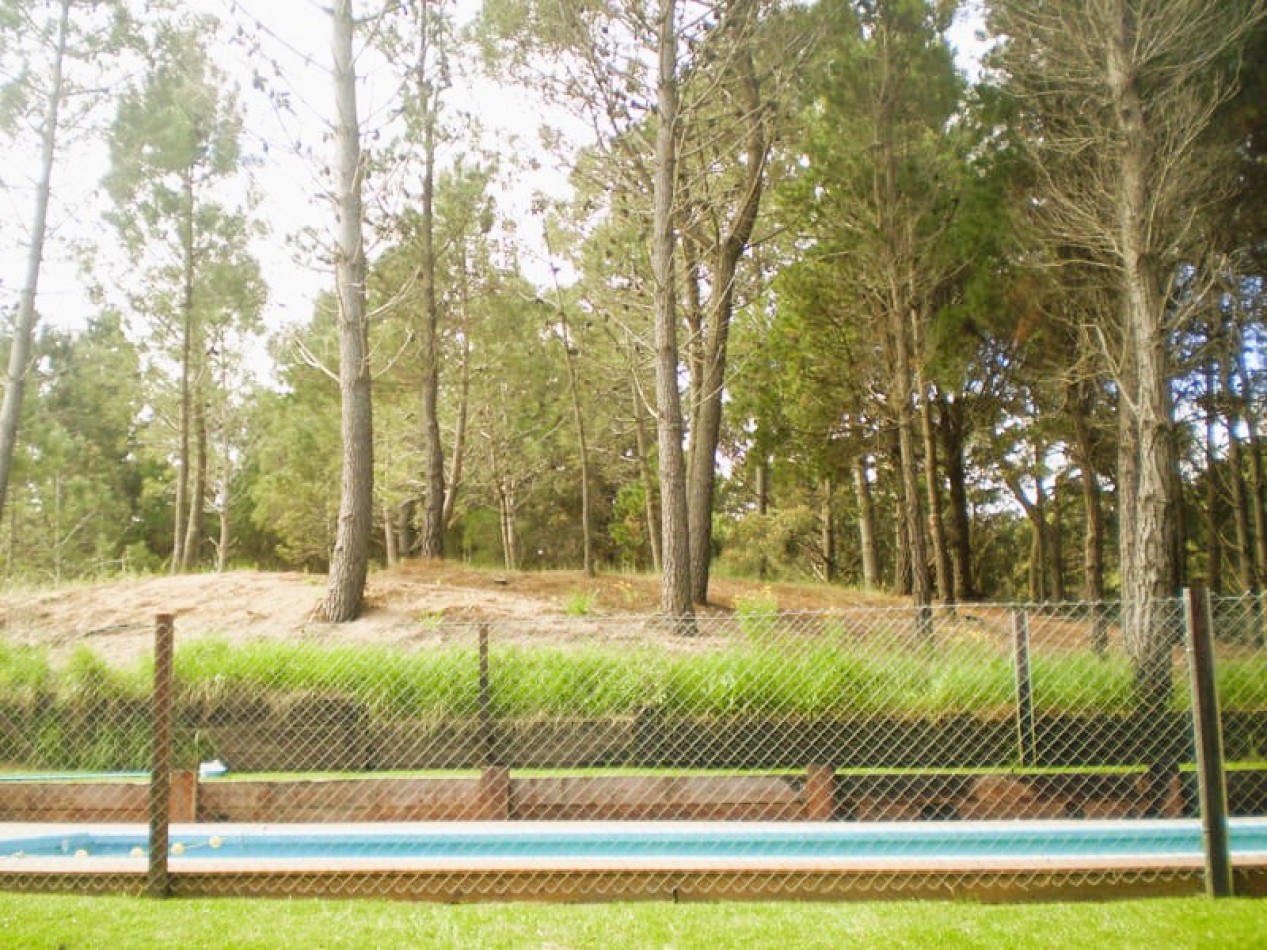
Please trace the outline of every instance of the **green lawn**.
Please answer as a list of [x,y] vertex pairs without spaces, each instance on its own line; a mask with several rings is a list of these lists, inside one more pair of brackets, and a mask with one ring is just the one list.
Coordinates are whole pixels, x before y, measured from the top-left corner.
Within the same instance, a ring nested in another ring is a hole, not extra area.
[[1246,899],[1217,902],[1201,898],[1066,904],[981,905],[947,902],[803,904],[799,903],[682,905],[660,903],[575,906],[510,904],[443,906],[366,901],[184,900],[156,902],[135,898],[0,894],[0,946],[30,948],[260,947],[265,948],[412,947],[443,948],[710,948],[776,947],[780,949],[853,947],[918,948],[1123,948],[1250,948],[1267,946],[1267,901]]

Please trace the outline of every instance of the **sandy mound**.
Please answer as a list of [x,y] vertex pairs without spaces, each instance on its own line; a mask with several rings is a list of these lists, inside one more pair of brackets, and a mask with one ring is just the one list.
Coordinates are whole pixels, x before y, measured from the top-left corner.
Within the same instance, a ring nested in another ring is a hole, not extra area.
[[[11,643],[46,646],[62,657],[84,642],[113,663],[128,663],[152,651],[156,614],[175,614],[177,643],[207,636],[238,642],[261,638],[373,644],[444,642],[452,637],[469,636],[474,622],[502,620],[497,636],[566,643],[608,639],[643,639],[656,622],[644,619],[656,611],[660,581],[652,576],[608,574],[588,579],[578,572],[498,573],[441,562],[416,561],[370,575],[363,617],[349,624],[332,625],[319,619],[326,578],[318,575],[249,571],[127,579],[41,591],[0,593],[0,636]],[[812,585],[774,585],[719,579],[714,584],[714,612],[728,612],[736,597],[761,591],[773,594],[782,608],[796,610],[859,605],[869,599],[858,593]],[[567,615],[567,606],[583,599],[586,618]],[[593,618],[613,615],[625,619],[596,626]]]

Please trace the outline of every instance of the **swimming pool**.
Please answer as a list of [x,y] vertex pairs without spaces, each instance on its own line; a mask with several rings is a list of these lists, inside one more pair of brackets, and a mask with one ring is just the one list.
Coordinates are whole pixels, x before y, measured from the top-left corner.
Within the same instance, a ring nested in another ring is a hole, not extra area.
[[[1000,822],[747,826],[731,824],[653,825],[516,825],[496,823],[478,827],[405,825],[373,830],[304,826],[229,826],[177,831],[172,835],[169,854],[172,860],[272,861],[338,859],[412,859],[435,862],[450,859],[619,859],[780,860],[808,859],[842,861],[884,858],[1004,858],[1107,857],[1129,858],[1178,856],[1201,857],[1202,837],[1198,822],[1169,820],[1125,822]],[[147,839],[143,829],[0,836],[0,859],[71,857],[145,857]],[[1232,853],[1236,857],[1267,856],[1267,819],[1232,819],[1229,830]]]
[[[356,825],[172,825],[168,863],[176,893],[338,893],[350,887],[356,892],[449,900],[579,895],[586,898],[695,895],[710,899],[731,896],[876,896],[876,890],[990,898],[1010,886],[1023,897],[1066,896],[1068,889],[1113,881],[1154,885],[1148,893],[1188,893],[1200,887],[1203,858],[1201,825],[1194,820],[1074,821],[989,821],[846,824],[820,823],[551,823],[513,822]],[[117,890],[143,881],[147,863],[145,829],[139,826],[0,825],[0,887],[22,886],[23,878],[45,888],[72,879]],[[1228,829],[1234,863],[1241,880],[1267,884],[1267,819],[1231,819]],[[781,881],[789,893],[768,894],[771,881]]]

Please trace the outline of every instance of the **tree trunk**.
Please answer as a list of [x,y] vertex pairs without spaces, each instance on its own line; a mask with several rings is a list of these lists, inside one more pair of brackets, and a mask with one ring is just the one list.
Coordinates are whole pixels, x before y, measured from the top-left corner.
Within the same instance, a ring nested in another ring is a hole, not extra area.
[[954,605],[957,595],[953,583],[942,504],[940,467],[938,461],[937,442],[932,413],[932,399],[929,394],[930,388],[923,379],[922,371],[916,369],[920,403],[920,418],[925,460],[925,488],[928,506],[928,528],[931,542],[937,589],[944,604]]
[[[1207,564],[1206,575],[1207,588],[1214,595],[1222,592],[1222,566],[1223,554],[1220,530],[1221,496],[1218,473],[1216,419],[1217,382],[1219,375],[1217,366],[1212,362],[1206,373],[1205,450],[1205,508],[1204,515]],[[1236,439],[1233,433],[1230,440]]]
[[196,377],[194,389],[192,429],[194,461],[192,482],[189,491],[189,507],[186,522],[186,534],[182,552],[182,570],[187,571],[197,567],[202,551],[209,466],[208,438],[204,389],[205,381]]
[[188,562],[186,546],[188,538],[187,519],[188,514],[191,458],[190,454],[192,415],[192,385],[193,363],[195,254],[194,249],[194,203],[192,172],[186,168],[183,180],[184,214],[181,226],[183,285],[181,305],[182,309],[181,372],[180,383],[178,471],[175,492],[173,536],[173,550],[170,569],[174,574],[186,570]]
[[748,126],[745,148],[745,179],[740,192],[742,198],[714,253],[705,338],[700,341],[703,351],[702,381],[698,391],[697,426],[691,431],[690,487],[688,500],[692,598],[695,604],[707,604],[712,552],[712,522],[716,477],[716,455],[719,442],[726,372],[728,335],[733,314],[735,283],[740,261],[749,243],[760,205],[768,147],[759,84],[749,48],[745,46],[736,56],[739,84]]
[[[1248,368],[1245,363],[1244,328],[1238,325],[1236,337],[1236,359],[1240,385],[1239,402],[1244,419],[1247,437],[1245,445],[1249,456],[1248,504],[1254,537],[1252,579],[1248,589],[1256,594],[1267,586],[1267,499],[1264,495],[1264,479],[1262,449],[1256,414],[1253,410],[1253,395]],[[1239,467],[1237,473],[1240,478]]]
[[1123,622],[1123,636],[1134,665],[1140,702],[1148,710],[1164,708],[1171,686],[1170,650],[1173,640],[1166,599],[1177,595],[1176,581],[1173,441],[1171,437],[1170,376],[1164,328],[1164,300],[1150,254],[1148,205],[1150,138],[1132,64],[1136,39],[1132,17],[1123,10],[1116,39],[1109,45],[1108,74],[1121,146],[1114,197],[1123,306],[1125,389],[1119,408],[1123,431],[1119,449]]
[[[646,521],[652,567],[655,572],[661,571],[660,515],[656,503],[656,485],[649,461],[649,448],[644,421],[642,401],[636,377],[631,371],[630,382],[636,451],[638,458],[639,475],[643,489],[644,499],[644,514]],[[631,359],[630,366],[635,366]]]
[[678,358],[674,264],[674,203],[676,180],[676,142],[678,118],[676,0],[660,0],[658,19],[659,54],[655,161],[652,265],[654,274],[656,391],[657,395],[659,471],[662,514],[662,575],[661,606],[682,632],[694,632],[689,535],[681,401],[678,386]]
[[875,510],[869,477],[869,466],[867,456],[860,453],[853,461],[853,482],[857,505],[864,588],[869,591],[877,590],[879,585],[879,569],[878,564]]
[[430,90],[433,84],[425,59],[425,44],[417,67],[419,95],[425,114],[423,120],[423,149],[424,165],[421,202],[421,218],[423,315],[420,328],[421,388],[421,420],[423,440],[423,479],[425,487],[420,553],[423,558],[443,558],[445,491],[444,459],[439,420],[438,389],[439,385],[438,312],[436,293],[436,257],[434,243],[435,106]]
[[[768,483],[770,471],[768,458],[763,455],[759,458],[756,468],[756,512],[760,517],[769,513],[769,487]],[[768,562],[764,552],[760,556],[758,562],[757,573],[759,580],[765,580],[768,573]]]
[[33,340],[39,279],[42,266],[61,103],[63,96],[63,62],[66,55],[70,0],[61,0],[56,41],[53,53],[51,82],[41,132],[40,169],[35,192],[35,204],[23,284],[15,317],[3,401],[0,405],[0,517],[6,503],[21,416],[23,398]]
[[382,509],[384,538],[384,551],[387,568],[392,568],[396,566],[399,560],[399,556],[395,531],[394,518],[395,513],[393,507],[385,504]]
[[770,503],[770,469],[769,458],[762,453],[756,465],[756,513],[763,516],[769,513]]
[[1054,483],[1051,498],[1051,515],[1048,525],[1048,543],[1049,587],[1048,592],[1051,600],[1057,603],[1063,603],[1067,600],[1065,579],[1064,556],[1064,537],[1062,515],[1062,505],[1063,493],[1061,480],[1059,476]]
[[962,400],[943,396],[941,403],[941,431],[949,493],[949,521],[947,527],[953,586],[958,599],[973,599],[976,595],[972,576],[971,519],[966,483],[964,406]]
[[[1018,475],[1008,475],[1005,481],[1014,498],[1024,511],[1031,528],[1031,540],[1028,570],[1028,597],[1032,603],[1041,603],[1048,599],[1047,583],[1051,575],[1049,568],[1050,555],[1048,549],[1049,535],[1046,516],[1046,493],[1039,475],[1034,475],[1034,500],[1027,496]],[[1041,456],[1041,449],[1036,448],[1035,456]]]
[[467,262],[463,248],[461,280],[462,342],[459,375],[459,401],[457,409],[457,418],[451,457],[451,465],[445,497],[442,522],[446,532],[453,523],[457,499],[463,480],[469,414],[470,376],[470,331]]
[[410,498],[401,502],[396,511],[396,545],[399,558],[404,559],[410,557],[416,549],[417,541],[416,532],[414,526],[414,519],[416,508],[416,499]]
[[895,541],[892,590],[896,596],[910,596],[913,590],[913,576],[909,527],[906,515],[907,504],[905,482],[901,473],[902,465],[901,442],[897,426],[893,425],[889,430],[889,452],[894,474],[894,493],[895,515],[893,519]]
[[1092,430],[1088,421],[1093,407],[1093,391],[1089,382],[1079,381],[1071,385],[1071,398],[1074,409],[1072,416],[1074,430],[1073,457],[1080,470],[1085,529],[1083,548],[1083,598],[1094,604],[1104,601],[1104,550],[1105,528],[1100,484],[1094,461],[1094,440]]
[[339,304],[338,325],[339,332],[342,459],[340,506],[323,614],[329,622],[345,622],[356,618],[361,610],[368,567],[369,542],[372,525],[373,485],[372,412],[366,303],[366,261],[362,233],[363,218],[362,195],[363,174],[352,50],[353,30],[351,0],[335,0],[332,12],[334,75],[337,121],[335,130],[338,222],[335,267]]
[[820,548],[824,566],[824,582],[833,583],[837,577],[834,490],[834,483],[830,477],[824,477],[821,482],[820,493],[821,497],[820,514]]
[[906,316],[904,312],[893,313],[896,354],[895,371],[891,396],[895,405],[895,420],[898,436],[903,509],[900,516],[906,523],[906,532],[910,553],[912,596],[917,607],[928,605],[932,601],[923,521],[920,502],[919,479],[911,401],[912,365]]
[[498,485],[499,520],[503,553],[503,560],[505,571],[516,571],[518,566],[517,553],[517,540],[515,530],[515,521],[513,489],[503,482]]
[[1249,492],[1255,541],[1255,583],[1253,589],[1257,592],[1267,585],[1267,500],[1264,496],[1264,479],[1261,441],[1255,423],[1250,418],[1247,424],[1249,438],[1248,445],[1250,460],[1250,477]]
[[232,452],[229,424],[227,418],[228,411],[226,407],[222,430],[222,443],[221,447],[222,461],[219,515],[219,528],[216,552],[217,556],[216,570],[219,574],[227,571],[230,563],[232,542],[231,531],[231,505],[233,481]]
[[[585,418],[581,402],[579,376],[576,360],[576,349],[572,339],[571,328],[556,270],[552,265],[551,271],[556,302],[556,309],[561,325],[565,367],[567,372],[569,396],[577,441],[581,502],[581,519],[583,550],[583,572],[586,577],[595,577],[596,571],[593,550],[591,515],[591,486],[590,459]],[[553,257],[547,224],[543,229],[544,243],[547,253]]]
[[1025,508],[1030,519],[1032,538],[1030,568],[1029,598],[1031,602],[1042,603],[1048,599],[1047,579],[1049,575],[1048,569],[1049,553],[1047,543],[1048,537],[1046,523],[1046,496],[1040,479],[1035,478],[1035,498],[1033,504]]

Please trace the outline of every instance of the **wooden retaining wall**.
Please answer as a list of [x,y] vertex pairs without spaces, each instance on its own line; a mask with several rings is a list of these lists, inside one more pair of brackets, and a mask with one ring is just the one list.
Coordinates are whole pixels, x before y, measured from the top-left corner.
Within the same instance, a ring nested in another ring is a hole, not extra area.
[[[1127,818],[1144,816],[1151,797],[1146,773],[1080,772],[983,775],[943,774],[838,774],[828,767],[813,767],[798,775],[516,776],[505,768],[490,768],[471,778],[382,778],[268,781],[223,779],[197,783],[193,772],[175,773],[171,820],[213,822],[360,822],[486,820],[849,820]],[[144,822],[147,818],[147,785],[139,782],[0,782],[0,822]],[[1230,808],[1235,815],[1262,814],[1267,797],[1267,769],[1228,773]],[[1194,776],[1187,772],[1171,781],[1160,813],[1172,817],[1195,814]]]
[[[963,714],[931,717],[865,716],[814,719],[751,717],[667,718],[652,708],[630,717],[502,721],[485,728],[476,719],[435,722],[375,722],[354,702],[310,698],[241,717],[184,721],[185,730],[196,729],[205,750],[241,771],[400,771],[481,768],[490,762],[516,768],[638,767],[753,770],[799,768],[807,762],[829,762],[839,769],[929,769],[1011,767],[1018,761],[1016,720]],[[1191,755],[1191,726],[1186,713],[1156,715],[1039,714],[1035,719],[1036,766],[1087,767],[1187,761]],[[1254,759],[1267,744],[1267,712],[1230,711],[1223,714],[1224,744],[1228,760]]]

